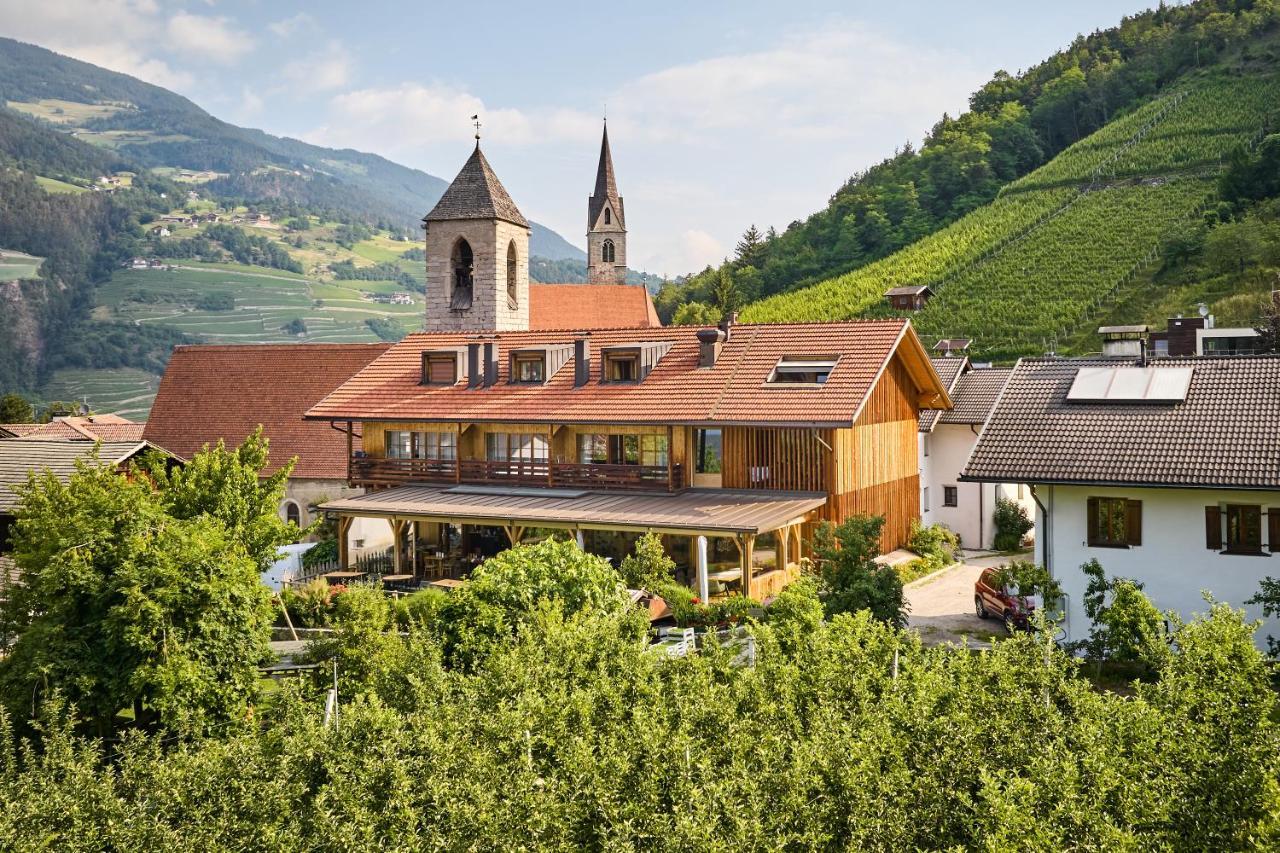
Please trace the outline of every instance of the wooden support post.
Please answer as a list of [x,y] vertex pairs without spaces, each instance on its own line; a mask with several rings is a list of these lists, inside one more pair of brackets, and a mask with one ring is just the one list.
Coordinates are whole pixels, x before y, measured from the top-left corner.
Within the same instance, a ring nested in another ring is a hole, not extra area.
[[349,485],[352,478],[353,435],[353,421],[347,421],[346,438],[346,461],[347,479]]
[[402,520],[392,518],[388,520],[393,536],[393,574],[403,574],[403,532],[406,522]]
[[753,568],[752,564],[754,554],[755,534],[743,534],[743,578],[742,582],[743,594],[748,597],[754,597],[753,582]]
[[503,529],[506,533],[509,539],[510,543],[513,547],[519,545],[523,537],[526,527],[513,525],[504,525]]
[[338,519],[338,548],[339,552],[338,556],[339,570],[347,571],[349,564],[349,533],[353,519],[349,516],[340,515]]
[[673,474],[674,470],[673,455],[674,451],[673,442],[673,426],[667,425],[667,480],[668,492],[673,492],[675,488],[674,478]]
[[783,571],[785,577],[790,560],[789,560],[791,525],[786,525],[775,532],[776,552],[775,556],[776,558],[777,568]]
[[583,529],[578,528],[575,535],[576,540],[578,547],[585,552],[585,541]]

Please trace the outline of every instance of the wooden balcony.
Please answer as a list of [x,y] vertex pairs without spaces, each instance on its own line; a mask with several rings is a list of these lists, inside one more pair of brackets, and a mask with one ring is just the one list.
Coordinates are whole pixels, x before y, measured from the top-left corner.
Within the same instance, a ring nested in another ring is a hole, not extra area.
[[408,483],[502,485],[603,490],[678,491],[685,487],[681,465],[655,466],[616,464],[586,464],[523,460],[504,461],[423,459],[389,459],[354,456],[350,458],[349,481],[361,485],[398,485]]

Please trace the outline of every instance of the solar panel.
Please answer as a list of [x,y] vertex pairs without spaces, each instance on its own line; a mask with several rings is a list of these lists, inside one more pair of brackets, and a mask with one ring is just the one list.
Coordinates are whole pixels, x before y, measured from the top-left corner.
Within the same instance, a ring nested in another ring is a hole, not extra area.
[[1067,400],[1078,402],[1127,402],[1168,403],[1185,401],[1193,371],[1190,367],[1090,367],[1079,369],[1067,395]]

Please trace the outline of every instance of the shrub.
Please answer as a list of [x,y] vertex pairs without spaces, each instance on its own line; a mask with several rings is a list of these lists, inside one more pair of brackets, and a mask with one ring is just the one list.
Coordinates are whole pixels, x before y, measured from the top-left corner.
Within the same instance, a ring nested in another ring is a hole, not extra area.
[[1089,638],[1078,645],[1096,662],[1111,661],[1123,664],[1136,664],[1150,675],[1166,663],[1170,653],[1165,617],[1142,592],[1143,586],[1139,581],[1121,577],[1108,579],[1097,559],[1081,565],[1081,569],[1090,579],[1081,601],[1091,622]]
[[674,576],[675,563],[666,553],[663,547],[661,538],[658,534],[646,533],[637,540],[633,553],[626,556],[619,567],[624,583],[631,589],[652,591],[670,582]]
[[766,611],[767,621],[777,632],[784,647],[794,648],[803,638],[811,635],[820,628],[824,615],[824,609],[819,593],[819,583],[813,576],[804,576],[785,587],[777,596]]
[[232,294],[228,293],[211,293],[200,296],[196,301],[195,306],[198,310],[207,311],[231,311],[235,309],[235,300]]
[[998,496],[994,516],[996,530],[994,541],[995,549],[1001,551],[1011,551],[1019,548],[1023,537],[1035,526],[1023,506],[1009,499]]
[[295,627],[317,628],[328,626],[335,596],[345,588],[338,585],[332,586],[323,578],[316,578],[302,584],[285,587],[281,593],[281,599]]
[[1013,587],[1021,596],[1041,595],[1047,606],[1058,603],[1062,595],[1061,587],[1044,566],[1025,560],[1014,560],[997,569],[995,579],[997,584],[1002,587]]
[[961,556],[961,544],[959,535],[943,524],[934,524],[927,527],[922,526],[918,520],[913,520],[908,545],[909,549],[926,558],[934,558],[943,566],[957,562]]
[[435,626],[450,595],[441,589],[428,588],[419,590],[407,596],[395,599],[395,621],[398,628],[406,629],[413,625],[428,627]]
[[901,581],[894,569],[876,562],[875,558],[879,555],[879,537],[884,521],[883,517],[859,515],[849,518],[837,527],[825,521],[815,532],[813,549],[823,590],[827,615],[868,609],[875,618],[900,627],[906,623],[906,606]]

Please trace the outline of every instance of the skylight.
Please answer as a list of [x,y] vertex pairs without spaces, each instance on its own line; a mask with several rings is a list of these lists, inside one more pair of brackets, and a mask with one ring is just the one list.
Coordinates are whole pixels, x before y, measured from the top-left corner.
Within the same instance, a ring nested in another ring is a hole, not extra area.
[[1066,399],[1075,402],[1114,402],[1173,403],[1185,401],[1193,371],[1190,367],[1089,367],[1079,369]]
[[838,360],[837,357],[783,357],[778,362],[767,381],[771,384],[790,385],[821,385],[825,383]]

